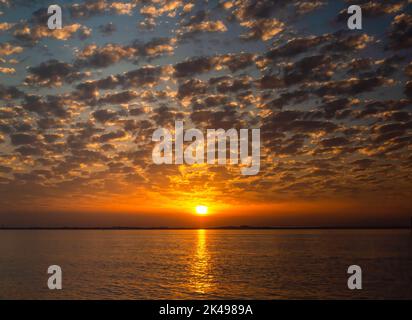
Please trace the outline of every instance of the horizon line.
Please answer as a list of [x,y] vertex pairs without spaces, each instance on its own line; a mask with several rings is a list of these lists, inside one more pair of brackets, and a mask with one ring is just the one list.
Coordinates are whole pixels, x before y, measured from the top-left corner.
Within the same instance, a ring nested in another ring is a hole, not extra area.
[[118,226],[104,227],[99,227],[95,226],[91,227],[81,226],[82,227],[66,226],[43,227],[29,226],[24,226],[20,227],[16,226],[0,226],[0,230],[110,230],[181,230],[255,230],[299,230],[334,229],[338,230],[340,229],[344,230],[355,229],[412,229],[412,226],[399,225],[389,226],[254,226],[243,225],[239,226],[222,226],[200,227],[170,227],[166,226],[154,227],[139,227],[135,226],[131,227]]

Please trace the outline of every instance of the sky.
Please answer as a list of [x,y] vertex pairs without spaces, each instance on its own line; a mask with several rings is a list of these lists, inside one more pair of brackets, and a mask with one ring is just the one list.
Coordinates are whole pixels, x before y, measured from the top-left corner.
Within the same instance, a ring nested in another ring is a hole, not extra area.
[[[0,226],[215,226],[220,225],[293,226],[333,225],[378,226],[408,225],[412,214],[412,134],[412,4],[410,0],[370,1],[232,0],[210,1],[157,0],[149,1],[22,1],[0,0]],[[187,164],[155,165],[152,159],[152,133],[159,127],[173,129],[176,120],[183,120],[186,129],[261,129],[261,166],[258,175],[243,176],[238,165]],[[63,26],[61,30],[48,30],[47,6],[58,3],[62,8]],[[360,4],[363,10],[362,30],[349,30],[347,8],[352,4]],[[208,206],[209,215],[197,216],[194,208],[199,205]]]

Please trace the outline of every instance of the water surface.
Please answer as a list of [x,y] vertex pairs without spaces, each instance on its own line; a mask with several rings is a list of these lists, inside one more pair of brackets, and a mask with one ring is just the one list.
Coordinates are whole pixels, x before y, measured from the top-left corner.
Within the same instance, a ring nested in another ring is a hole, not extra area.
[[[334,298],[353,299],[366,298],[391,299],[395,298],[412,299],[412,236],[410,230],[129,230],[56,230],[4,231],[0,232],[0,299],[269,299]],[[363,291],[352,291],[347,289],[347,267],[354,264],[361,265],[363,273]],[[56,264],[63,269],[63,291],[50,291],[47,287],[47,267]]]

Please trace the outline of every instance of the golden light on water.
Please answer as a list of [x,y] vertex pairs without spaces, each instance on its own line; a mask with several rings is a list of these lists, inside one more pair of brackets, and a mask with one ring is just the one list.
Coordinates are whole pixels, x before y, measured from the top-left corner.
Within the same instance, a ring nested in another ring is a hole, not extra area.
[[206,215],[208,212],[208,207],[203,205],[200,205],[196,206],[196,213],[200,215]]
[[189,288],[198,294],[206,294],[213,290],[214,286],[214,280],[211,271],[212,265],[211,256],[207,244],[207,230],[199,229],[197,232],[197,239],[193,256],[193,260],[191,264],[191,278],[188,284]]

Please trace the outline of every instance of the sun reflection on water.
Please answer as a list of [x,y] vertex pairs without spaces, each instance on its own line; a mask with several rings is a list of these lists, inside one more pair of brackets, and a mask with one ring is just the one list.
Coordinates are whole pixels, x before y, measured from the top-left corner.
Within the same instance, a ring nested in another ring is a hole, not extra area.
[[207,231],[203,229],[199,229],[197,232],[197,241],[192,263],[191,266],[191,274],[190,285],[191,289],[197,293],[202,294],[207,294],[212,290],[213,286],[213,277],[211,273],[211,259],[210,254],[207,247]]

